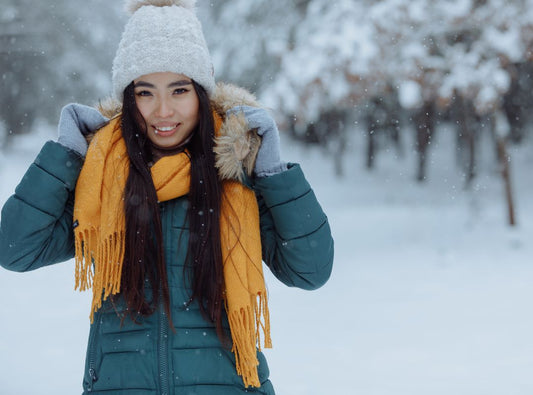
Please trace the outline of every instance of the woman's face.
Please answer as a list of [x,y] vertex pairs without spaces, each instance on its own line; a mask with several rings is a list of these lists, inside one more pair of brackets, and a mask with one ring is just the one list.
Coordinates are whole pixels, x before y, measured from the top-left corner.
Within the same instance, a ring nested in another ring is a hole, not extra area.
[[141,76],[134,80],[134,88],[136,104],[146,123],[148,137],[155,147],[166,150],[174,148],[186,141],[197,125],[199,118],[199,101],[191,79],[183,75],[170,72],[159,72]]

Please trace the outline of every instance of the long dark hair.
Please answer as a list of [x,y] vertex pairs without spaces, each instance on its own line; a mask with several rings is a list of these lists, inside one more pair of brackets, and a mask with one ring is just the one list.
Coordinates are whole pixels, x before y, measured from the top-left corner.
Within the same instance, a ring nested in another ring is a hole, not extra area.
[[[121,127],[130,161],[130,169],[124,193],[126,223],[125,254],[121,282],[121,294],[125,299],[132,319],[136,322],[138,315],[150,315],[156,310],[161,297],[171,325],[170,299],[167,274],[163,251],[163,241],[160,212],[156,193],[150,171],[150,165],[153,160],[152,145],[146,134],[146,124],[136,105],[133,82],[125,89],[122,113]],[[193,80],[193,85],[199,100],[199,119],[198,124],[186,146],[191,162],[191,170],[188,213],[189,233],[187,257],[185,267],[185,278],[193,289],[189,303],[196,300],[204,317],[215,324],[220,340],[226,339],[222,326],[222,304],[224,285],[220,233],[220,213],[222,188],[215,165],[215,159],[213,151],[215,126],[210,101],[205,90]],[[151,295],[146,295],[145,283],[149,283],[152,290]]]

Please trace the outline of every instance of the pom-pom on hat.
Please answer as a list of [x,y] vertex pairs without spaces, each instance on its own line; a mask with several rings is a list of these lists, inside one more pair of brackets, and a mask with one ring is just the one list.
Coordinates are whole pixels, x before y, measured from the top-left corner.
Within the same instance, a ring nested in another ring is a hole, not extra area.
[[195,8],[196,0],[126,0],[125,7],[132,15],[125,28],[113,64],[112,76],[113,92],[116,98],[122,101],[124,89],[135,79],[143,75],[159,72],[172,72],[185,75],[198,83],[211,95],[215,89],[215,83],[211,58],[203,34],[201,25],[195,14]]

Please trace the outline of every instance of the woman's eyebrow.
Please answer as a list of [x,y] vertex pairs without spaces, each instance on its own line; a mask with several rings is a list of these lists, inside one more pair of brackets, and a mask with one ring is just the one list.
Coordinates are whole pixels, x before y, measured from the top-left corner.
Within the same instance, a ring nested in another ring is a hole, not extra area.
[[171,87],[175,87],[184,86],[192,84],[192,81],[188,80],[181,80],[173,82],[167,86],[170,88]]
[[139,81],[134,84],[134,87],[144,87],[155,88],[155,86],[154,85],[144,81]]
[[[188,85],[192,84],[192,81],[188,80],[179,80],[171,83],[167,86],[168,88],[175,87],[179,87]],[[134,87],[142,87],[155,88],[155,85],[145,81],[139,81],[134,84]]]

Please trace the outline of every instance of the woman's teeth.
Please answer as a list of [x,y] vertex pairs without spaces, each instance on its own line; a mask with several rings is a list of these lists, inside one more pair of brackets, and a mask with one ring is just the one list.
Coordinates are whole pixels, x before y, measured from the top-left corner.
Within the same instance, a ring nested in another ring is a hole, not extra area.
[[154,130],[155,134],[168,132],[171,131],[176,128],[177,125],[173,125],[175,126],[163,127],[154,127]]

